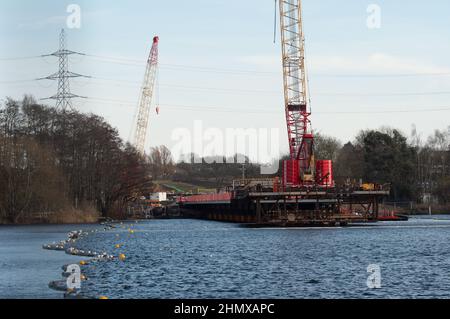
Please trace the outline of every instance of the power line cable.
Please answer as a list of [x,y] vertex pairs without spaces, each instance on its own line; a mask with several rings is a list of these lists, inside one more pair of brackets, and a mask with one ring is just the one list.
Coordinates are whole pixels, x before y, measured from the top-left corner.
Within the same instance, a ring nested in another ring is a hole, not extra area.
[[[429,72],[427,73],[418,73],[388,74],[390,73],[384,74],[328,74],[320,73],[312,74],[313,76],[322,77],[331,77],[354,78],[362,77],[371,78],[400,77],[418,77],[441,76],[450,76],[450,72]],[[171,69],[177,68],[184,69],[191,69],[215,72],[223,73],[252,74],[279,74],[279,72],[268,71],[250,70],[239,69],[223,68],[219,68],[199,66],[193,65],[171,64],[161,64],[161,66]],[[91,55],[87,54],[86,57],[94,57],[105,62],[117,63],[119,64],[123,63],[124,64],[129,63],[137,65],[145,65],[145,62],[139,60],[123,58],[102,56],[98,55]]]
[[[450,95],[450,91],[427,91],[423,92],[377,92],[363,93],[341,92],[318,92],[311,94],[314,96],[326,96],[349,97],[392,96],[421,96],[444,95]],[[283,94],[279,91],[272,90],[254,89],[240,89],[224,88],[212,87],[190,86],[175,84],[159,84],[160,87],[171,88],[177,88],[189,90],[219,91],[226,93],[232,93],[236,92],[247,93],[272,94],[277,95]],[[96,77],[90,77],[91,79],[98,80],[117,82],[128,84],[134,83],[136,84],[139,82],[131,81],[118,80]],[[129,87],[137,88],[139,85],[133,85]],[[110,85],[105,83],[104,85]]]
[[[316,77],[343,78],[375,78],[418,77],[449,76],[450,76],[450,72],[426,72],[424,73],[408,73],[364,74],[341,74],[313,73],[311,75]],[[167,69],[198,70],[204,72],[208,72],[243,74],[279,74],[279,72],[254,70],[242,69],[225,68],[207,67],[195,65],[171,64],[161,64],[162,67],[166,67]],[[76,54],[96,59],[103,62],[128,65],[145,66],[146,64],[144,60],[107,56],[80,53],[67,50],[65,51],[69,54]],[[38,55],[36,56],[20,57],[0,58],[0,61],[8,61],[32,59],[47,57],[53,55]]]
[[[363,93],[341,92],[318,92],[311,94],[316,97],[326,96],[335,97],[381,97],[388,96],[386,97],[397,96],[429,96],[450,95],[450,91],[425,91],[421,92],[377,92]],[[159,84],[160,87],[173,89],[174,88],[189,90],[213,91],[227,93],[250,93],[267,94],[280,95],[280,91],[257,89],[239,89],[212,87],[190,86],[175,84]],[[88,85],[91,80],[100,81],[115,82],[121,84],[116,84],[116,86],[122,86],[125,84],[132,88],[140,88],[138,81],[122,80],[93,76],[82,76],[90,80],[90,81],[76,81],[75,84],[84,86]],[[44,78],[20,80],[0,81],[0,84],[18,84],[37,81],[39,80],[48,79],[48,77]],[[90,84],[107,86],[112,85],[107,83],[92,83]],[[73,73],[74,76],[69,76],[75,78],[81,76]]]
[[0,58],[0,61],[16,61],[25,60],[38,59],[44,57],[41,55],[37,55],[39,56],[35,56],[19,57],[4,58]]
[[[359,96],[363,97],[372,96],[415,96],[438,95],[449,95],[450,91],[427,91],[423,92],[375,92],[363,93],[341,92],[317,92],[311,95],[318,96]],[[221,91],[233,93],[233,92],[262,93],[281,94],[281,91],[258,89],[243,89],[225,88],[213,87],[191,86],[175,84],[160,84],[161,87],[173,88],[190,89],[202,90],[211,91]],[[95,80],[108,81],[129,84],[137,84],[131,87],[137,87],[139,82],[135,81],[120,80],[116,79],[106,78],[93,76],[88,78]]]
[[[251,113],[251,114],[256,113],[279,113],[277,109],[272,111],[265,107],[256,106],[256,107],[243,106],[235,107],[213,106],[198,106],[188,105],[166,104],[161,104],[161,106],[167,108],[182,109],[200,111],[228,112]],[[321,112],[315,112],[315,114],[373,114],[396,113],[410,113],[433,112],[450,111],[450,106],[430,106],[430,108],[411,109],[410,107],[402,107],[397,106],[395,107],[381,107],[386,110],[372,111],[343,111]],[[135,107],[135,102],[122,100],[100,98],[96,97],[87,97],[88,100],[121,105]],[[403,108],[403,110],[399,109]]]

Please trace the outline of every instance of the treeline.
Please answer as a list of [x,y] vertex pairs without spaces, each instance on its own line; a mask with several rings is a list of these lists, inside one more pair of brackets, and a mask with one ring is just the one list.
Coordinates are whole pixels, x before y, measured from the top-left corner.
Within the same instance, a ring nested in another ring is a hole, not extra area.
[[[335,138],[317,134],[315,138],[315,153],[316,159],[332,159],[334,163],[334,171],[335,179],[338,184],[349,183],[353,184],[366,183],[389,184],[391,188],[391,201],[409,201],[446,204],[450,203],[450,127],[445,130],[437,130],[433,136],[423,139],[414,130],[410,137],[403,134],[398,130],[389,128],[374,130],[361,131],[353,141],[345,144]],[[171,161],[166,161],[169,165],[153,165],[156,171],[165,173],[153,173],[164,178],[171,178],[175,180],[213,188],[219,188],[229,185],[233,179],[240,179],[244,173],[247,178],[270,178],[275,176],[261,176],[259,166],[245,158],[246,165],[242,166],[242,158],[237,162],[237,154],[234,159],[216,158],[203,158],[194,162],[195,155],[191,154],[191,160],[175,164]],[[167,158],[172,158],[166,149],[164,153]],[[285,156],[281,159],[289,158]]]
[[100,117],[92,114],[88,115],[69,110],[64,112],[38,104],[32,97],[26,97],[21,101],[7,99],[0,108],[0,221],[11,223],[27,222],[37,214],[64,215],[69,217],[79,213],[97,212],[103,216],[116,217],[124,212],[128,201],[148,190],[151,184],[148,162],[139,156],[134,148],[121,140],[117,131]]
[[418,203],[450,204],[450,127],[446,130],[436,130],[434,134],[423,141],[414,130],[409,138],[396,129],[386,128],[378,130],[362,131],[353,143],[347,143],[335,152],[335,172],[337,181],[342,183],[347,179],[359,180],[383,184],[391,184],[391,201],[414,201]]
[[361,131],[353,142],[349,142],[344,145],[339,141],[330,137],[318,135],[316,139],[316,159],[332,159],[334,162],[334,176],[337,184],[343,184],[347,183],[356,184],[364,183],[389,184],[391,188],[391,200],[398,201],[403,201],[419,200],[420,187],[416,178],[416,174],[417,150],[408,142],[408,138],[396,129],[385,128],[378,130]]
[[349,142],[344,145],[339,141],[333,138],[319,135],[316,140],[316,155],[318,159],[333,159],[335,178],[337,182],[341,184],[347,182],[359,183],[359,181],[391,185],[391,201],[412,201],[420,203],[450,204],[450,126],[445,130],[436,130],[433,136],[422,138],[414,128],[410,136],[406,136],[398,130],[390,128],[382,128],[378,130],[361,131],[353,142]]
[[170,150],[165,146],[161,146],[151,148],[148,158],[149,163],[154,180],[170,180],[192,184],[212,189],[221,189],[231,184],[234,179],[242,178],[243,174],[247,178],[260,178],[260,165],[251,163],[248,157],[238,154],[231,158],[221,157],[208,157],[200,158],[193,153],[186,155],[182,161],[175,163]]
[[[176,170],[173,177],[177,180],[200,185],[210,188],[214,188],[219,189],[231,185],[234,180],[244,178],[261,178],[260,171],[260,164],[251,163],[249,158],[241,154],[237,154],[233,157],[229,158],[223,157],[212,157],[196,158],[196,155],[191,154],[186,161],[176,164]],[[265,176],[264,178],[271,177],[269,176]]]

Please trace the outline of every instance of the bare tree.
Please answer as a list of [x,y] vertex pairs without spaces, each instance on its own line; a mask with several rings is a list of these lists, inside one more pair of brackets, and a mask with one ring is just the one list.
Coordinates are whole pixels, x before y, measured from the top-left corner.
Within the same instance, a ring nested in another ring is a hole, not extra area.
[[[37,105],[33,98],[26,97],[20,102],[9,99],[0,109],[0,217],[11,222],[24,220],[34,212],[62,210],[62,206],[77,208],[85,205],[94,206],[105,216],[117,211],[114,207],[118,202],[123,207],[124,200],[138,196],[140,192],[148,192],[150,181],[149,167],[145,159],[139,156],[130,145],[124,145],[117,132],[99,116],[81,114],[77,112],[60,112],[42,105]],[[165,160],[168,162],[167,154]]]

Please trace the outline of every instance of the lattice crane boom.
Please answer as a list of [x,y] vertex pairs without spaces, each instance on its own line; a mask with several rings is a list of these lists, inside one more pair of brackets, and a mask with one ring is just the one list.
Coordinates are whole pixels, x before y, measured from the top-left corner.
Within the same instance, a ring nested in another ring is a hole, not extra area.
[[313,151],[313,143],[314,139],[312,134],[310,117],[311,113],[309,103],[306,71],[305,62],[305,42],[303,28],[302,11],[301,0],[279,0],[281,35],[284,87],[285,109],[290,151],[291,161],[298,161],[300,173],[300,182],[303,183],[313,180],[313,164],[314,160]]
[[145,151],[145,146],[148,130],[152,99],[153,99],[158,63],[158,53],[159,37],[154,37],[150,54],[148,59],[147,66],[141,91],[141,95],[139,103],[139,109],[134,140],[134,144],[139,153],[144,155]]

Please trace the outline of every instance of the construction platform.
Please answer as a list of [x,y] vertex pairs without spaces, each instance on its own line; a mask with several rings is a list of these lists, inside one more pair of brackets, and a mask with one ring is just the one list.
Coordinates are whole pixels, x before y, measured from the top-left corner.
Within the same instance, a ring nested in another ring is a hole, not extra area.
[[188,196],[177,198],[181,213],[185,217],[247,224],[256,227],[281,227],[344,226],[357,223],[377,222],[379,217],[379,207],[385,197],[389,195],[390,191],[380,186],[375,186],[370,190],[352,186],[322,188],[318,187],[302,187],[294,189],[285,189],[281,191],[274,191],[274,187],[269,189],[264,183],[257,183],[253,182],[235,184],[227,191],[216,194],[211,194]]

